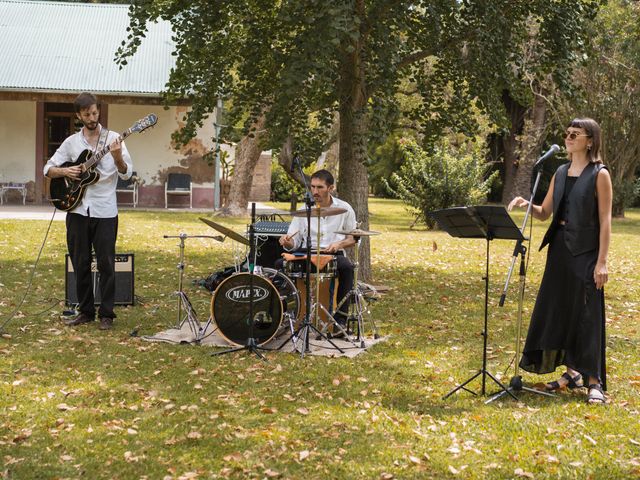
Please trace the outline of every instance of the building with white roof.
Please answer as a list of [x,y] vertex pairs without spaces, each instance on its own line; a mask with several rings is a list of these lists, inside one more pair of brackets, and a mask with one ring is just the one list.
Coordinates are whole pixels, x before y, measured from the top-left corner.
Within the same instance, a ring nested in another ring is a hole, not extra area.
[[46,203],[48,182],[42,173],[42,167],[61,142],[78,128],[71,103],[80,92],[88,91],[97,95],[100,101],[101,123],[111,130],[124,131],[136,121],[150,113],[158,115],[158,123],[154,128],[139,135],[131,135],[126,142],[132,156],[135,170],[141,181],[139,196],[139,206],[164,206],[164,183],[169,172],[190,173],[194,184],[193,207],[213,207],[214,168],[202,157],[214,148],[214,121],[207,123],[189,145],[178,150],[172,145],[171,134],[181,126],[188,104],[176,105],[164,110],[161,96],[175,62],[171,24],[163,21],[151,24],[138,52],[122,68],[114,62],[116,50],[126,38],[129,21],[127,5],[16,0],[0,0],[0,47],[3,54],[0,72],[0,182],[22,182],[28,186],[27,200],[34,203]]

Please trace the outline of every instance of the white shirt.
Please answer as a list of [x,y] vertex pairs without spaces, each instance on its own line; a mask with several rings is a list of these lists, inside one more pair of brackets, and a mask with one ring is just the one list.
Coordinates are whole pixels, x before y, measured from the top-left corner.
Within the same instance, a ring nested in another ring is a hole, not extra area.
[[[98,218],[109,218],[116,217],[118,213],[116,191],[118,176],[124,180],[131,177],[133,168],[131,158],[124,142],[121,144],[122,156],[128,168],[124,174],[120,174],[117,170],[114,159],[110,153],[106,154],[96,165],[96,170],[99,174],[99,179],[95,184],[87,186],[82,201],[73,209],[68,212]],[[75,162],[82,152],[86,149],[94,151],[96,146],[88,143],[82,130],[68,137],[61,145],[45,165],[43,170],[45,177],[51,167],[59,167],[66,162]],[[119,134],[109,130],[105,146],[109,145],[117,139]],[[104,128],[99,124],[100,131]]]
[[[347,202],[331,196],[331,207],[345,208],[347,212],[337,215],[324,217],[320,217],[320,250],[327,248],[330,244],[344,240],[347,236],[333,233],[337,231],[349,231],[356,228],[356,218],[354,210]],[[291,250],[296,250],[300,248],[306,248],[307,228],[307,217],[294,217],[286,233],[290,236],[297,232],[299,233],[293,238],[294,245]],[[311,241],[312,249],[317,249],[318,218],[311,216]]]

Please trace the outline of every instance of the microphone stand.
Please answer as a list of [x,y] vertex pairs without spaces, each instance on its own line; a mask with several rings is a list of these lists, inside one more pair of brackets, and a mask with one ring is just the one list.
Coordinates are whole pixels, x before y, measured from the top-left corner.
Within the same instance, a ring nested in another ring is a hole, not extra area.
[[254,326],[255,322],[254,315],[254,295],[255,241],[255,203],[252,203],[251,216],[251,223],[249,227],[249,259],[248,263],[249,269],[249,310],[248,314],[249,318],[249,337],[246,344],[241,347],[233,348],[219,352],[215,352],[210,356],[216,356],[239,351],[246,350],[255,354],[260,360],[267,361],[266,357],[259,350],[270,351],[271,349],[260,346],[254,337]]
[[[522,382],[522,378],[519,374],[519,361],[521,345],[522,317],[525,288],[526,270],[525,254],[527,249],[523,244],[523,240],[517,240],[514,249],[510,266],[508,270],[505,284],[499,302],[499,306],[503,308],[506,297],[506,294],[514,268],[516,260],[520,257],[519,276],[518,304],[516,326],[516,339],[514,375],[511,379],[507,389],[499,392],[487,400],[486,404],[490,403],[508,394],[517,399],[513,392],[525,391],[544,396],[555,397],[553,394],[524,386]],[[542,173],[542,158],[534,165],[534,169],[538,168],[536,177],[527,208],[521,230],[523,238],[525,230],[532,208],[533,202],[539,183]]]
[[[305,202],[307,227],[305,270],[306,276],[305,280],[306,302],[306,307],[305,316],[302,325],[285,340],[276,350],[280,350],[288,341],[298,337],[298,333],[302,332],[303,338],[303,348],[300,353],[302,359],[306,353],[310,352],[309,343],[309,329],[313,330],[322,338],[326,340],[341,353],[345,352],[323,333],[314,325],[310,322],[311,308],[311,234],[310,230],[311,224],[311,213],[314,203],[313,196],[301,165],[296,155],[293,160],[292,171],[297,166],[305,186],[305,194],[304,198]],[[319,252],[320,245],[318,243],[317,247]],[[320,228],[318,216],[318,229]]]

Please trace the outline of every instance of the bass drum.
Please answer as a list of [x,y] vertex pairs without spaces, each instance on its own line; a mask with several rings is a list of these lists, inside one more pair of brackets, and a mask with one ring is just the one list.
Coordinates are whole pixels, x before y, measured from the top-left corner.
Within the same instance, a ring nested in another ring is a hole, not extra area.
[[297,320],[300,312],[300,299],[298,290],[289,278],[276,270],[265,268],[261,272],[253,275],[253,328],[249,319],[251,274],[247,273],[237,273],[224,280],[214,292],[211,303],[211,315],[217,326],[221,335],[230,342],[237,345],[246,345],[249,338],[253,336],[258,346],[267,343],[276,336],[282,328],[292,327]]

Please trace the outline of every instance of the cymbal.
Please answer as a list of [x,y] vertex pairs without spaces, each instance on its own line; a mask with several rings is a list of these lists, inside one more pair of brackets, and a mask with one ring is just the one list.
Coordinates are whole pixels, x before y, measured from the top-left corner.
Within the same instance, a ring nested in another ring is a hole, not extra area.
[[[311,217],[322,217],[338,215],[347,212],[347,209],[338,207],[312,207],[311,210]],[[293,217],[307,217],[307,209],[303,209],[289,212]]]
[[381,233],[379,232],[373,231],[369,231],[358,229],[357,228],[349,231],[338,231],[332,232],[336,234],[355,236],[353,237],[371,236],[378,235]]
[[200,220],[217,231],[230,238],[236,241],[245,245],[249,245],[249,240],[243,236],[236,232],[224,226],[202,217],[199,217]]

